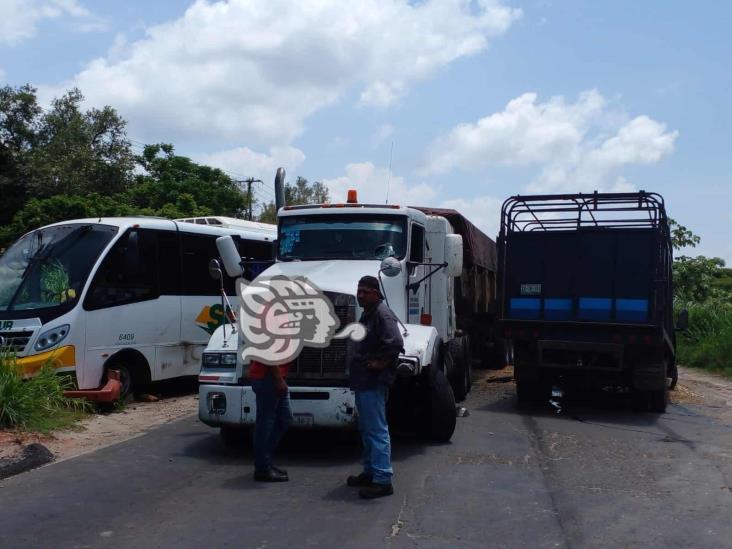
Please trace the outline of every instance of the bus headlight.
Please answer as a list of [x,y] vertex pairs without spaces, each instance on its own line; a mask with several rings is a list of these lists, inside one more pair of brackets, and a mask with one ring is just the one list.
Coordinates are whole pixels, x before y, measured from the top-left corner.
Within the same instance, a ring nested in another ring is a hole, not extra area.
[[34,347],[36,351],[43,351],[61,342],[68,334],[70,330],[70,325],[66,324],[44,332],[40,335]]

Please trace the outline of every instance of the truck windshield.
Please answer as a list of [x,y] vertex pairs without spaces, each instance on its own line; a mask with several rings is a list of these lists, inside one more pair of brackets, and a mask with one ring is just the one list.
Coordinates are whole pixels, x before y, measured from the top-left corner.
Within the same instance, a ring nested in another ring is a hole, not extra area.
[[387,215],[320,215],[284,217],[279,219],[278,258],[283,261],[300,260],[349,259],[365,260],[382,259],[391,256],[401,259],[406,255],[407,218],[403,216]]
[[0,257],[0,311],[44,309],[62,306],[71,307],[80,296],[91,269],[102,251],[117,232],[118,228],[106,225],[73,223],[38,229],[22,237]]

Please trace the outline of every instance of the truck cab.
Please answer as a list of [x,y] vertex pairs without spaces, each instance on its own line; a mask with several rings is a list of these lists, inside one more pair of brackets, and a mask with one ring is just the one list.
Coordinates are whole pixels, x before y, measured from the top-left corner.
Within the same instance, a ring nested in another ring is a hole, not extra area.
[[[455,279],[463,270],[463,240],[445,217],[402,206],[358,203],[355,192],[349,192],[348,203],[282,207],[278,214],[277,261],[259,277],[305,277],[321,290],[331,302],[342,327],[361,318],[362,311],[356,300],[357,281],[364,275],[379,276],[387,304],[400,320],[404,347],[398,360],[397,377],[390,399],[390,413],[393,421],[406,422],[431,438],[448,441],[455,428],[455,393],[448,378],[466,393],[470,372],[465,336],[457,326],[455,299]],[[327,348],[304,348],[289,370],[288,382],[295,424],[304,427],[355,428],[357,419],[353,392],[348,388],[348,339],[333,339]],[[248,365],[240,356],[245,342],[237,325],[227,325],[214,333],[203,356],[199,397],[199,417],[207,425],[222,427],[222,435],[234,428],[254,424],[256,416],[255,398],[247,377]],[[385,273],[384,260],[393,267]]]

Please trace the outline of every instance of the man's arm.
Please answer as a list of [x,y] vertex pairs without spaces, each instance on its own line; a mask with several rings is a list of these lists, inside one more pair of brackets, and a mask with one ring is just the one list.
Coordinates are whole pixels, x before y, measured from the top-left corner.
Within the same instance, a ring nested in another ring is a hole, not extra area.
[[288,386],[284,378],[282,377],[280,367],[275,365],[265,365],[268,369],[272,375],[274,382],[275,388],[279,393],[284,395],[289,390]]
[[395,361],[403,347],[403,339],[400,332],[397,320],[392,312],[385,314],[380,314],[377,319],[377,324],[379,332],[378,338],[381,345],[377,352],[373,353],[368,362],[368,369],[383,370]]

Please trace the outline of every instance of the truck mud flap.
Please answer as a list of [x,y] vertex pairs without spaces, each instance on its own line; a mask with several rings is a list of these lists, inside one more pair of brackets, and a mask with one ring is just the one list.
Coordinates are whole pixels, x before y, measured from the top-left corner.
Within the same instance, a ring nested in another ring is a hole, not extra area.
[[634,388],[640,390],[661,391],[665,390],[667,386],[666,371],[666,367],[664,363],[659,363],[655,364],[636,364],[633,371],[633,378]]

